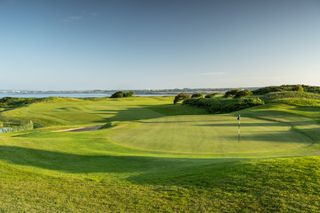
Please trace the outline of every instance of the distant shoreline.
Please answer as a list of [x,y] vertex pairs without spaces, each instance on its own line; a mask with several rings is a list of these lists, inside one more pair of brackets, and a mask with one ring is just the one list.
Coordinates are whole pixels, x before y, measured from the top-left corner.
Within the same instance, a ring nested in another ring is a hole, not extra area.
[[[37,98],[56,97],[75,98],[98,98],[109,97],[113,94],[101,93],[44,93],[38,94],[34,93],[30,94],[22,93],[0,93],[0,98],[8,97],[17,98]],[[135,96],[139,97],[143,97],[143,96],[147,97],[156,96],[174,96],[174,94],[136,94]]]
[[[60,97],[108,97],[118,90],[75,90],[47,91],[25,90],[0,90],[0,98],[5,97],[30,97],[30,98],[59,96]],[[133,91],[135,96],[173,96],[177,94],[182,92],[189,93],[194,93],[198,92],[202,93],[219,92],[224,92],[233,88],[193,88],[195,89],[189,88],[184,88],[182,89],[163,89],[155,90],[157,89],[133,90],[129,91]],[[259,88],[257,87],[250,87],[242,89],[249,89],[251,90]],[[127,89],[122,91],[128,91]]]

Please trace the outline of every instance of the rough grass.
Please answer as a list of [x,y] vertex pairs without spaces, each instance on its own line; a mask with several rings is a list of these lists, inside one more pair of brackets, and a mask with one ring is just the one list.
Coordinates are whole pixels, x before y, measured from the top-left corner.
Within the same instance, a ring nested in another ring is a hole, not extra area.
[[[104,99],[85,100],[81,99],[61,99],[37,103],[0,113],[7,119],[29,119],[43,127],[34,130],[0,135],[0,212],[102,212],[116,211],[137,212],[170,212],[174,211],[203,212],[320,212],[320,188],[319,125],[320,113],[319,106],[310,106],[306,103],[294,103],[271,104],[242,111],[243,119],[243,137],[239,144],[235,141],[234,126],[234,115],[208,115],[203,110],[183,105],[171,105],[172,98],[152,98]],[[102,125],[107,123],[113,124],[101,130],[82,132],[54,132],[58,130],[87,126]]]
[[287,99],[306,100],[319,101],[320,99],[320,94],[315,93],[303,92],[288,91],[286,92],[277,92],[269,93],[263,96],[264,100],[268,102],[276,102],[283,99]]

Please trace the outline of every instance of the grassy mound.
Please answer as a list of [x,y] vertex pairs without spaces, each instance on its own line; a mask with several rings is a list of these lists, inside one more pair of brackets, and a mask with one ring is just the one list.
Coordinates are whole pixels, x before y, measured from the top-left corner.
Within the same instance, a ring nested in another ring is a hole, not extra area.
[[277,101],[280,99],[294,98],[297,99],[309,99],[320,100],[320,94],[311,93],[305,92],[296,92],[293,91],[289,92],[281,92],[269,93],[264,96],[264,100],[268,102]]

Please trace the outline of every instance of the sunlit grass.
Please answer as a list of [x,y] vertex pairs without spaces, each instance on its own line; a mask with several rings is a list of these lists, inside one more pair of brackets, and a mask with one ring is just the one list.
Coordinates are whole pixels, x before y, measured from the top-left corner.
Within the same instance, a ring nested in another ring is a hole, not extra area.
[[[0,113],[7,119],[29,119],[43,127],[34,130],[0,135],[0,211],[10,212],[14,211],[63,212],[95,212],[118,211],[138,212],[189,211],[196,212],[203,211],[226,212],[253,211],[263,212],[282,211],[295,211],[318,212],[320,208],[320,186],[319,127],[320,109],[306,104],[285,103],[267,105],[242,111],[242,136],[239,144],[237,140],[237,125],[234,114],[217,115],[207,114],[204,110],[187,106],[171,104],[173,97],[156,98],[100,99],[93,100],[59,99],[35,104]],[[57,130],[106,124],[111,123],[101,130],[78,132],[57,132]]]

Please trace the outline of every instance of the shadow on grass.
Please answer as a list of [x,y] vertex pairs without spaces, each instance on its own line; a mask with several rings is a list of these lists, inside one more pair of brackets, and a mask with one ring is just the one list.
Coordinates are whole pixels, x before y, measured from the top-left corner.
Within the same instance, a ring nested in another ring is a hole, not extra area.
[[[213,188],[231,192],[244,189],[261,191],[269,180],[273,180],[270,183],[273,187],[275,178],[280,178],[279,187],[281,187],[283,182],[284,176],[289,176],[296,173],[290,171],[284,172],[291,168],[284,164],[280,167],[274,166],[274,162],[261,163],[257,166],[244,159],[225,158],[221,159],[191,159],[169,158],[126,156],[114,156],[104,155],[96,156],[73,154],[11,146],[0,146],[0,159],[14,164],[70,173],[77,173],[81,174],[92,173],[131,173],[126,179],[132,183],[142,185],[167,186],[172,186],[195,187],[200,190],[202,188],[206,190]],[[260,189],[257,189],[256,182],[261,179]],[[311,159],[310,163],[318,164]]]
[[[160,175],[156,173],[148,173],[144,175],[129,177],[129,180],[135,183],[142,184],[162,185],[166,186],[170,185],[179,186],[195,187],[199,190],[213,190],[221,193],[222,197],[224,193],[235,194],[239,193],[244,194],[252,194],[259,197],[263,194],[268,194],[270,189],[275,189],[282,193],[284,191],[296,190],[297,187],[296,182],[303,182],[308,177],[312,183],[306,188],[305,184],[300,186],[302,191],[306,191],[307,195],[311,191],[318,193],[316,189],[312,184],[318,185],[319,173],[316,172],[318,168],[319,158],[305,157],[307,158],[297,158],[274,160],[246,161],[228,162],[206,165],[198,167],[187,168],[182,171],[165,172]],[[274,195],[270,197],[277,196],[278,195]]]
[[57,152],[10,146],[0,146],[0,159],[13,164],[25,166],[30,166],[38,168],[69,173],[83,174],[90,173],[116,173],[120,174],[131,173],[126,179],[135,184],[143,185],[147,184],[156,185],[176,185],[193,186],[211,184],[211,182],[226,175],[224,171],[229,167],[233,168],[242,160],[238,158],[202,159],[190,159],[150,157],[126,156],[113,156],[105,155],[95,156],[74,154]]
[[202,109],[197,108],[184,105],[180,104],[164,104],[158,105],[153,106],[147,105],[142,105],[138,107],[135,107],[122,110],[102,110],[95,114],[105,115],[110,116],[101,120],[95,122],[102,122],[125,121],[134,121],[146,119],[160,118],[166,116],[187,115],[191,115],[208,114],[208,112]]
[[36,167],[44,169],[62,171],[72,173],[115,173],[138,172],[145,172],[153,170],[158,171],[175,168],[188,167],[194,165],[204,164],[222,161],[227,161],[226,159],[222,160],[214,159],[199,159],[177,158],[152,157],[134,156],[122,156],[100,155],[85,155],[50,151],[27,148],[23,147],[9,146],[0,146],[0,160],[3,160],[13,164]]
[[318,113],[319,116],[320,114],[319,115],[320,110],[320,107],[318,106],[295,106],[295,110],[301,111],[304,112],[313,112]]
[[[242,121],[241,124],[242,127],[249,127],[268,126],[284,126],[282,127],[291,126],[305,126],[314,124],[314,122],[312,121],[306,121],[288,122],[279,122],[275,121],[269,122],[248,122]],[[209,124],[200,124],[196,126],[204,126],[221,127],[236,126],[238,125],[237,121],[234,121],[234,123],[217,123],[216,121],[212,121],[215,123]],[[258,117],[257,119],[259,119]],[[261,120],[263,120],[262,118]]]

